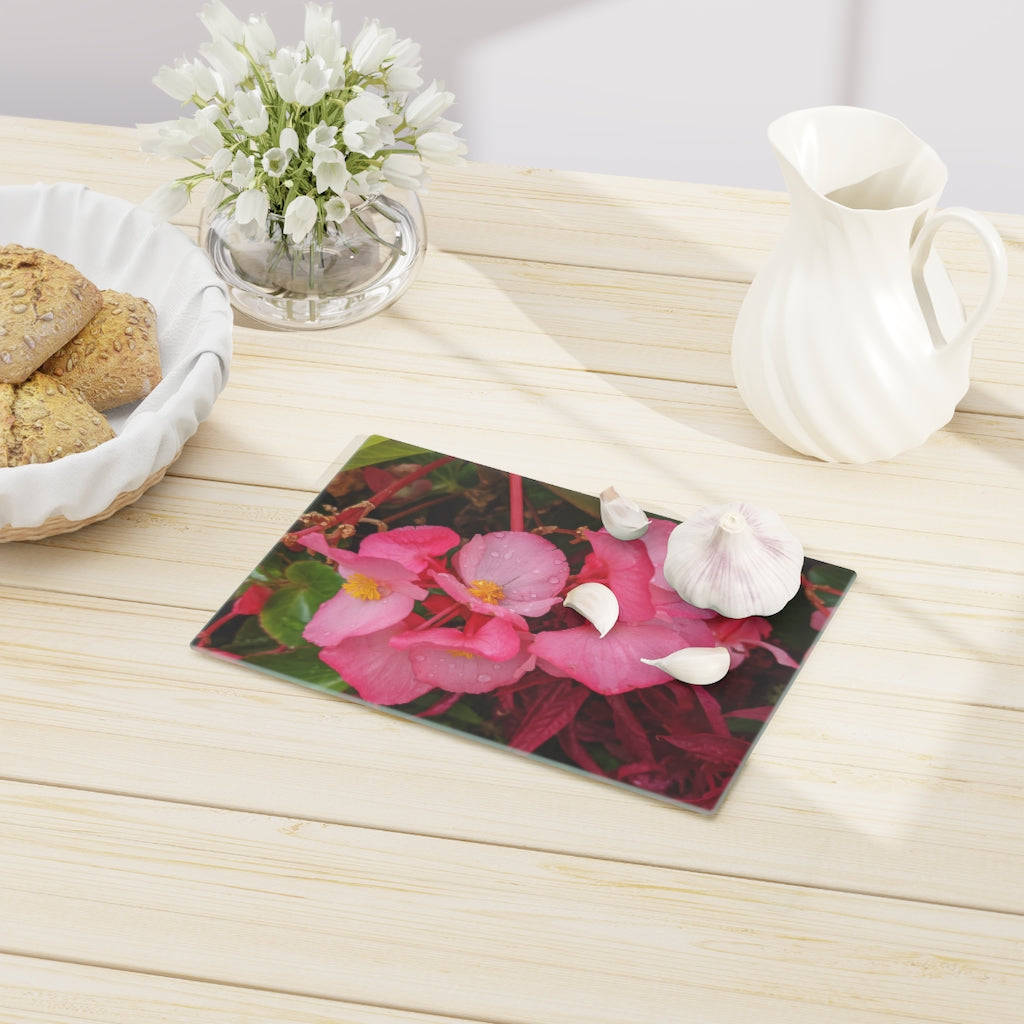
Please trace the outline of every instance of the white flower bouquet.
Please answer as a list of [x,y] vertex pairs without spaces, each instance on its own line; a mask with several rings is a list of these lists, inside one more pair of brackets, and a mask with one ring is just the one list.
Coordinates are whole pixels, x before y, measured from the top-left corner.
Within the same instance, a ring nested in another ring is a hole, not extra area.
[[347,48],[330,5],[305,4],[304,40],[292,47],[279,46],[264,16],[240,20],[219,0],[210,0],[198,16],[212,38],[200,47],[201,60],[183,60],[162,68],[153,80],[165,93],[197,108],[193,116],[140,126],[143,151],[190,160],[199,170],[161,187],[144,205],[158,216],[170,217],[186,206],[196,186],[209,182],[205,200],[210,211],[229,210],[240,228],[252,238],[266,237],[269,214],[281,219],[277,229],[293,245],[318,244],[329,226],[357,216],[360,205],[387,185],[418,192],[428,184],[427,163],[460,163],[467,148],[455,133],[462,126],[443,117],[455,98],[435,81],[421,89],[419,46],[370,19]]

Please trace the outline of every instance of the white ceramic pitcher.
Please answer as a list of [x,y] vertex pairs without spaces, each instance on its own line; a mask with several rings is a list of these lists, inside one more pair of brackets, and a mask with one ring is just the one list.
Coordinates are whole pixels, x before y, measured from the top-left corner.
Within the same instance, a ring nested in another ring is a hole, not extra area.
[[[936,209],[948,172],[936,153],[893,117],[860,108],[832,106],[794,112],[771,123],[768,134],[790,192],[791,212],[784,234],[750,286],[734,327],[732,362],[737,387],[751,412],[767,429],[792,448],[824,460],[857,463],[886,459],[916,446],[949,421],[968,388],[971,341],[1002,296],[1007,274],[1005,247],[992,224],[976,212],[962,208]],[[932,242],[939,227],[951,221],[963,222],[977,233],[988,257],[989,273],[987,292],[968,318]]]

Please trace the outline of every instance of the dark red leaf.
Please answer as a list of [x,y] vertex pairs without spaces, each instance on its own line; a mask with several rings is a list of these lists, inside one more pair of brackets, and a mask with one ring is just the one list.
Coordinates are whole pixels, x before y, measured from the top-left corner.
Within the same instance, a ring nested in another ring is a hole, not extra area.
[[747,752],[750,745],[748,741],[739,738],[705,733],[681,736],[667,735],[661,738],[673,746],[705,760],[738,763]]
[[725,716],[727,718],[735,717],[760,721],[766,721],[769,717],[774,709],[772,706],[761,706],[763,707],[741,709],[728,712]]
[[526,751],[533,751],[565,727],[574,718],[591,691],[571,679],[561,679],[550,686],[540,699],[533,703],[508,742],[514,748]]
[[705,687],[693,687],[695,697],[703,709],[712,732],[722,736],[729,736],[730,732],[718,702],[712,694]]
[[642,762],[620,766],[616,775],[619,780],[652,792],[669,793],[677,783],[666,771],[661,764],[652,762]]
[[648,734],[630,707],[624,695],[614,695],[607,698],[614,717],[616,735],[631,761],[652,761],[654,757]]
[[582,744],[578,735],[578,720],[573,719],[557,736],[563,751],[581,768],[599,776],[606,774],[593,759]]

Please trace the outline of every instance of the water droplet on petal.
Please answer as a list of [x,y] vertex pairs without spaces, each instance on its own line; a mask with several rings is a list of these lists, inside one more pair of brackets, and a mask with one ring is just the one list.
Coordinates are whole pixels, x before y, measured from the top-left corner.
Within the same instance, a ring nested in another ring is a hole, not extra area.
[[477,676],[477,681],[483,683],[491,682],[492,676],[486,673],[482,673]]

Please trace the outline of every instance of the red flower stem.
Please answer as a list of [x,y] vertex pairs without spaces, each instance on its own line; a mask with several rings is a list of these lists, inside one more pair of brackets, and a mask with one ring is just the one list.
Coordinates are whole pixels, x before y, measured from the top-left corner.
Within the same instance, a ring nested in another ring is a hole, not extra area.
[[403,509],[389,516],[384,516],[380,517],[380,521],[386,524],[390,524],[398,520],[411,519],[418,515],[422,512],[431,507],[449,501],[451,497],[449,494],[443,494],[432,499],[423,501],[414,506]]
[[427,620],[414,627],[414,631],[422,630],[446,622],[455,617],[462,611],[462,605],[457,602],[453,601],[449,607],[437,613]]
[[806,597],[815,608],[819,611],[827,611],[828,609],[823,600],[818,596],[820,592],[828,593],[837,596],[841,596],[842,592],[827,585],[814,583],[805,576],[801,575],[801,579]]
[[522,532],[525,528],[523,490],[522,477],[515,474],[509,474],[510,525],[510,529],[514,532]]
[[290,535],[291,540],[296,540],[308,534],[316,532],[324,532],[340,525],[354,525],[405,487],[443,465],[454,460],[453,456],[444,456],[420,467],[393,481],[366,501],[360,502],[343,510],[325,522],[314,525]]
[[223,625],[235,617],[236,613],[232,610],[212,621],[197,636],[196,641],[199,646],[206,646],[213,634]]

